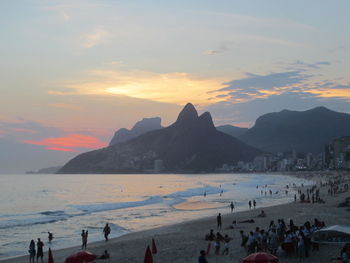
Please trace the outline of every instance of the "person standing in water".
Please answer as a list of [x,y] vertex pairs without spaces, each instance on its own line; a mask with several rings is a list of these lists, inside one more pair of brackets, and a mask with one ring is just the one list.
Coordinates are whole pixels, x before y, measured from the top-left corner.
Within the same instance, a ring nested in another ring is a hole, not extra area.
[[234,207],[234,206],[233,202],[230,203],[231,212],[232,214]]
[[105,241],[108,241],[108,236],[110,233],[111,232],[111,228],[109,226],[107,222],[103,230],[104,235],[105,239]]
[[35,249],[35,244],[34,240],[31,240],[29,247],[29,251],[28,251],[30,255],[29,259],[29,263],[34,263],[35,261],[36,250]]
[[48,233],[48,240],[50,244],[53,239],[53,233],[49,232]]
[[253,202],[254,210],[256,207],[256,201],[254,199]]
[[251,201],[250,199],[248,203],[249,205],[249,209],[251,209],[252,205]]

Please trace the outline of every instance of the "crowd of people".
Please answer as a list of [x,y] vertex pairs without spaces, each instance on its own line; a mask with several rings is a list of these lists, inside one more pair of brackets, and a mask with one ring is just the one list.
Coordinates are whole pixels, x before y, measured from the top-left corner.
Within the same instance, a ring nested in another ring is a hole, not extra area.
[[[241,245],[247,255],[257,252],[266,252],[278,256],[284,256],[289,257],[296,256],[301,260],[308,257],[311,252],[319,251],[319,244],[312,241],[311,237],[313,232],[325,227],[325,223],[316,218],[311,221],[307,221],[302,224],[298,225],[294,223],[293,219],[289,219],[287,223],[283,218],[276,221],[270,221],[268,228],[255,227],[253,231],[246,233],[242,230],[240,231]],[[324,201],[320,196],[320,190],[324,187],[328,187],[328,195],[333,195],[337,193],[342,193],[349,190],[349,185],[340,177],[336,177],[324,182],[307,187],[302,185],[298,192],[300,202],[309,203],[324,203]],[[198,259],[198,263],[204,263],[208,262],[205,256],[210,253],[210,248],[212,243],[215,248],[215,255],[228,254],[229,242],[233,239],[226,235],[223,236],[219,231],[215,235],[212,229],[210,233],[205,235],[205,240],[213,242],[208,245],[207,251],[202,250]],[[343,247],[340,254],[343,262],[347,262],[350,252],[350,245]],[[217,217],[217,230],[221,230],[222,224],[222,217],[220,213]],[[240,220],[238,223],[256,223],[254,219]],[[227,229],[234,229],[238,222],[235,219]],[[256,206],[256,201],[248,201],[249,209]],[[256,217],[266,217],[266,213],[262,210]],[[224,242],[224,251],[220,251],[222,242]],[[293,201],[297,202],[297,196],[295,193]]]

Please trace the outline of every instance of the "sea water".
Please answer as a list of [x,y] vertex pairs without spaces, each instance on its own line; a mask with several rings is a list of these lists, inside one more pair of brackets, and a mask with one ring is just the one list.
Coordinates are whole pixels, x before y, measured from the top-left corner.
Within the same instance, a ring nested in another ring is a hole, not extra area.
[[89,230],[89,242],[103,240],[103,228],[107,222],[111,228],[110,238],[117,237],[127,233],[166,225],[226,212],[230,212],[230,202],[234,203],[236,211],[248,210],[248,200],[256,200],[258,208],[290,202],[294,197],[293,185],[309,184],[310,182],[283,175],[271,174],[134,174],[101,175],[97,174],[72,175],[64,174],[27,174],[23,175],[0,175],[0,259],[27,254],[30,240],[40,238],[47,244],[48,231],[53,232],[54,238],[50,246],[54,249],[81,245],[81,229]]

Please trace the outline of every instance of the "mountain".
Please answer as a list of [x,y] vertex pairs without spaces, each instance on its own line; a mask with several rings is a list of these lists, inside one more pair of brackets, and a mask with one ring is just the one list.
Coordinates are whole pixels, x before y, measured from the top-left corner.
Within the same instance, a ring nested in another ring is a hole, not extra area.
[[223,125],[221,126],[217,126],[216,128],[217,130],[232,136],[237,138],[243,135],[248,129],[249,128],[243,128],[230,125]]
[[161,122],[161,118],[157,117],[153,117],[155,118],[144,118],[136,123],[131,130],[130,130],[123,128],[116,131],[109,145],[113,145],[121,142],[125,142],[138,136],[145,133],[153,130],[162,129]]
[[294,111],[284,110],[280,112],[266,114],[258,118],[254,126],[243,134],[240,139],[248,144],[264,151],[273,152],[284,152],[294,150],[298,152],[310,153],[319,153],[323,151],[324,145],[329,143],[335,138],[343,136],[350,135],[350,114],[336,112],[324,107],[317,107],[310,110],[304,111]]
[[126,142],[120,143],[98,150],[81,154],[69,161],[58,173],[139,173],[153,171],[156,162],[164,167],[163,171],[168,172],[211,172],[225,163],[232,164],[240,160],[246,161],[251,160],[257,155],[262,152],[234,138],[215,129],[210,113],[206,112],[199,116],[193,105],[189,103],[183,109],[180,113],[175,123],[165,128],[148,132]]

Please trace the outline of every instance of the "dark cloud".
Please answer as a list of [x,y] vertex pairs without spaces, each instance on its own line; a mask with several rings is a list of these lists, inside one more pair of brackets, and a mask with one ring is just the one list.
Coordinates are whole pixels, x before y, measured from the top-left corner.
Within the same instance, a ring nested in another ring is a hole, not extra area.
[[228,95],[233,99],[253,99],[257,97],[265,96],[267,91],[273,91],[278,90],[287,86],[291,86],[303,83],[303,82],[311,77],[310,75],[307,75],[299,71],[290,71],[284,72],[273,73],[265,75],[259,75],[250,73],[246,73],[246,77],[245,78],[229,81],[231,82],[224,83],[225,87],[215,91],[218,92],[223,92]]
[[302,82],[310,77],[309,75],[305,75],[298,71],[291,71],[287,72],[274,73],[266,75],[258,75],[250,73],[246,73],[247,77],[240,79],[231,81],[223,84],[227,86],[219,90],[220,91],[226,91],[240,89],[247,91],[255,91],[261,89],[271,90],[275,88],[289,86],[287,85],[297,84]]

